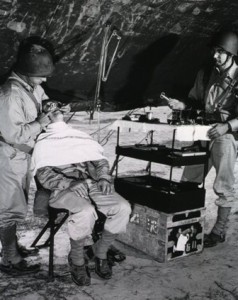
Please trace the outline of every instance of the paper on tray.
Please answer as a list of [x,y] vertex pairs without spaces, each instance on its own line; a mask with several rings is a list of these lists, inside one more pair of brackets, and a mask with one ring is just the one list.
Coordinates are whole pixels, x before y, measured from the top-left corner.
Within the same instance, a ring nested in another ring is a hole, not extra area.
[[128,121],[122,120],[116,120],[110,127],[111,130],[117,130],[119,127],[121,132],[128,130],[135,132],[147,132],[152,130],[158,132],[162,129],[167,131],[168,133],[168,137],[174,138],[173,137],[173,133],[175,129],[175,139],[179,141],[185,141],[210,140],[207,135],[208,130],[212,127],[211,126],[201,125],[176,125],[162,124],[164,123],[158,124],[148,123]]
[[210,140],[207,134],[208,130],[212,127],[211,126],[199,125],[181,125],[176,128],[176,132],[175,139],[179,141],[190,141],[205,140]]

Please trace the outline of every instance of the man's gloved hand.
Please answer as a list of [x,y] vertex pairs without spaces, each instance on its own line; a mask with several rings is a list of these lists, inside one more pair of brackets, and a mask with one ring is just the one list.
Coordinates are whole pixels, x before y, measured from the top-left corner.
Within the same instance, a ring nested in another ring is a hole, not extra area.
[[71,110],[71,105],[70,104],[66,104],[68,105],[61,106],[60,111],[64,114],[69,113]]
[[60,110],[63,114],[65,113],[69,113],[71,110],[71,104],[63,105],[58,101],[48,99],[50,100],[44,100],[42,106],[42,108],[43,112],[47,113],[49,112],[53,112],[57,110]]
[[88,198],[88,187],[86,183],[81,181],[77,181],[72,183],[71,184],[69,188],[70,191],[74,192],[77,196],[85,198]]
[[36,121],[40,123],[42,129],[46,128],[45,127],[51,123],[49,116],[50,113],[41,113],[36,119]]
[[184,103],[176,99],[170,98],[169,97],[168,105],[171,109],[184,110],[186,106],[185,105]]
[[227,133],[229,129],[229,127],[227,123],[223,124],[218,124],[214,125],[211,129],[208,130],[208,137],[212,140],[223,135]]
[[100,179],[97,184],[99,189],[102,193],[102,194],[107,195],[112,193],[112,187],[111,183],[104,179]]

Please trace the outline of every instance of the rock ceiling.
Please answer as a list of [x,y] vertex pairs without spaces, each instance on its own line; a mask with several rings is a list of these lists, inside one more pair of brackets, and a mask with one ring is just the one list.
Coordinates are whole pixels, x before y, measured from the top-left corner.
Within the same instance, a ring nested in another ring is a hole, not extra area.
[[[101,51],[106,28],[109,28],[109,33],[115,31],[121,38],[107,81],[101,83],[100,94],[102,109],[113,110],[138,107],[146,103],[147,99],[158,99],[162,91],[173,97],[182,98],[186,97],[198,69],[209,57],[209,50],[207,45],[211,35],[222,27],[229,27],[237,31],[238,23],[238,0],[99,0],[1,0],[0,15],[1,30],[0,35],[1,50],[0,69],[3,80],[14,62],[19,42],[23,39],[30,36],[40,36],[50,41],[55,49],[57,61],[55,73],[48,81],[46,89],[51,97],[56,97],[66,101],[74,101],[85,104],[94,101],[101,55]],[[112,36],[108,49],[107,62],[106,66],[110,63],[117,41],[117,36]]]

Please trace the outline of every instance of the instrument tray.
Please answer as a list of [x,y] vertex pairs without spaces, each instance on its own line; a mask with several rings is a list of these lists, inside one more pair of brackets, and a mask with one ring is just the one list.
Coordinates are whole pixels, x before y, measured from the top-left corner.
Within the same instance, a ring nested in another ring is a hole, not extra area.
[[197,183],[188,182],[184,183],[171,181],[161,178],[147,175],[147,176],[119,177],[115,178],[115,190],[122,196],[133,204],[134,203],[140,204],[151,208],[160,211],[168,213],[177,212],[193,209],[204,207],[205,201],[205,191],[204,187],[199,187]]

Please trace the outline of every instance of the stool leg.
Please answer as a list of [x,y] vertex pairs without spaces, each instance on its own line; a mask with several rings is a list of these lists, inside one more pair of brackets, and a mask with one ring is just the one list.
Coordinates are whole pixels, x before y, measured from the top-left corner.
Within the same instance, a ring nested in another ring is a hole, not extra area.
[[50,220],[50,231],[49,246],[50,244],[49,253],[49,269],[48,273],[49,281],[53,281],[54,279],[54,236],[55,218],[52,217]]
[[49,281],[53,281],[54,279],[54,237],[57,232],[61,227],[65,221],[68,217],[69,214],[68,211],[64,211],[65,214],[61,221],[58,223],[54,222],[56,221],[58,216],[58,212],[56,211],[51,210],[51,212],[49,212],[49,222],[48,220],[50,231],[50,235],[44,245],[47,246],[49,246],[49,264],[48,277]]
[[[49,223],[51,222],[48,221],[44,228],[42,230],[38,235],[31,245],[31,247],[35,247],[36,246],[38,242],[44,234],[49,227]],[[38,247],[42,247],[46,245],[44,243],[43,245],[39,245]]]

